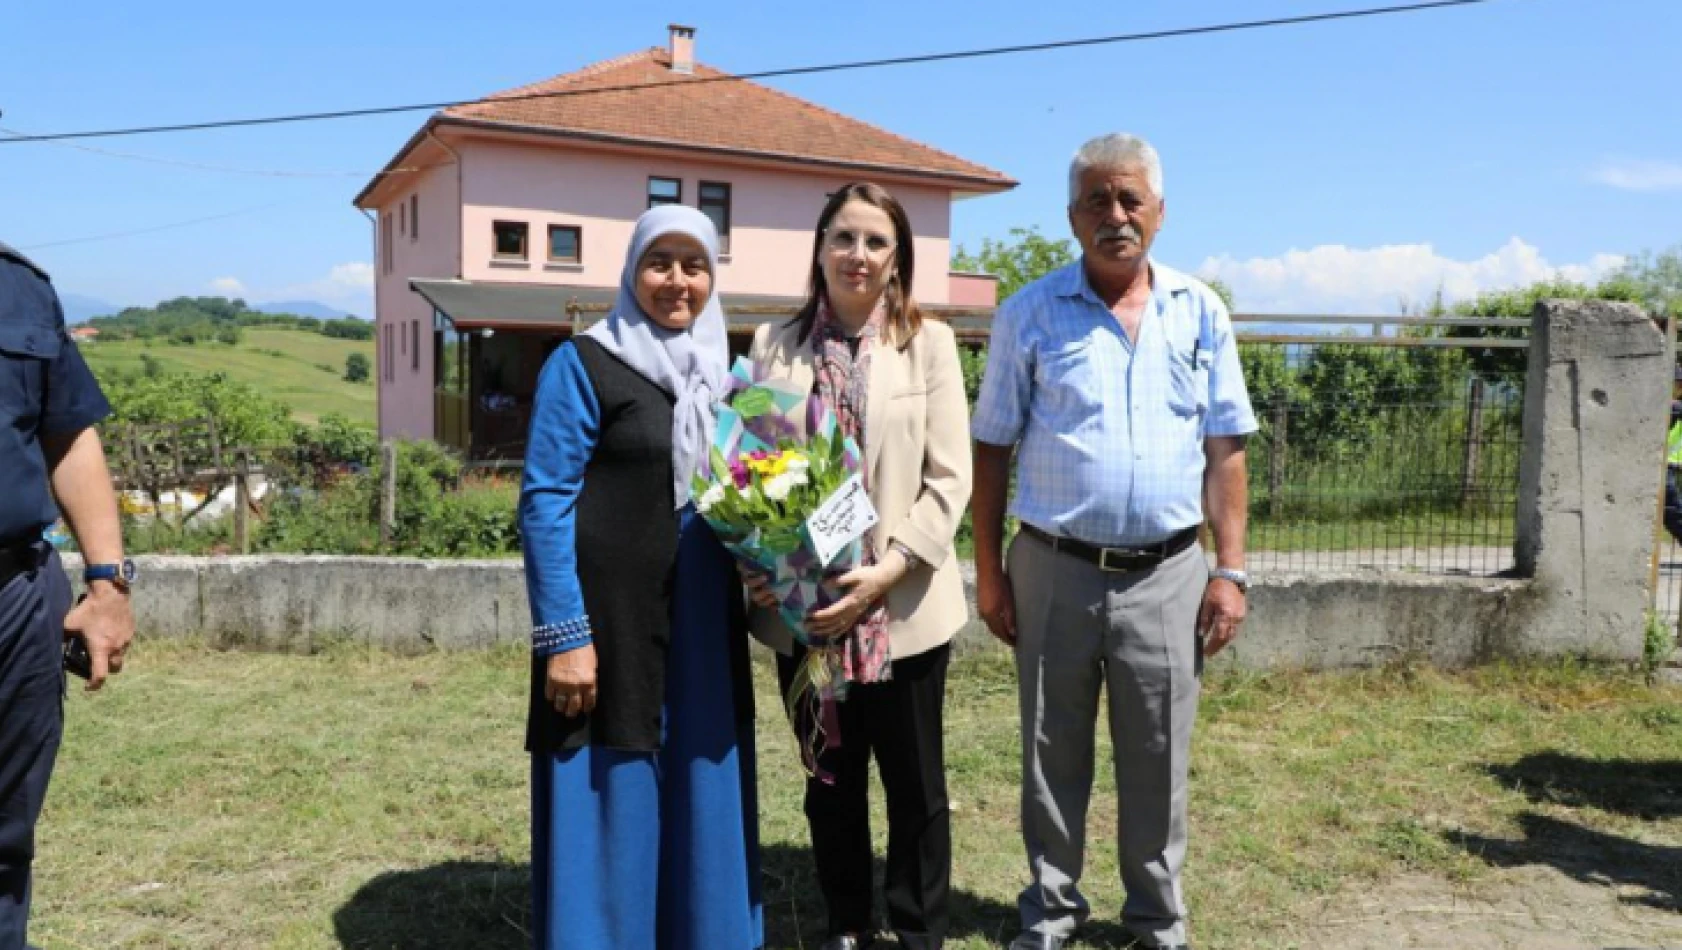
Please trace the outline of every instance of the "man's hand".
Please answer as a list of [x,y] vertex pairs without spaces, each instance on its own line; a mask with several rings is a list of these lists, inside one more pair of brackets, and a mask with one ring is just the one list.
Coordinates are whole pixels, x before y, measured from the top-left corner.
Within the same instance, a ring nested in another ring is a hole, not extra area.
[[133,616],[128,594],[109,581],[94,581],[89,587],[88,596],[71,610],[64,620],[65,637],[80,634],[86,643],[91,663],[91,673],[85,689],[92,691],[101,689],[108,675],[120,673],[124,665],[126,651],[132,641],[134,629]]
[[982,619],[992,634],[1003,643],[1014,648],[1017,642],[1017,635],[1014,596],[1007,577],[1002,570],[981,570],[977,576],[977,607]]
[[550,656],[547,662],[545,697],[557,711],[570,718],[592,711],[597,701],[597,659],[593,644]]
[[1199,615],[1197,629],[1204,639],[1203,653],[1205,657],[1213,657],[1235,639],[1247,613],[1247,599],[1245,593],[1233,582],[1224,578],[1212,578],[1207,585]]

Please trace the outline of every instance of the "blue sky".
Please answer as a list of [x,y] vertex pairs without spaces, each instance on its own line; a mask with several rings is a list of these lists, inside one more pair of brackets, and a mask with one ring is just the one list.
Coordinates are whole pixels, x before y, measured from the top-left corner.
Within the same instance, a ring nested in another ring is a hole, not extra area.
[[[1227,279],[1244,311],[1391,312],[1442,287],[1454,297],[1558,274],[1593,278],[1626,254],[1682,243],[1681,3],[1676,0],[1499,0],[1480,6],[1377,19],[782,80],[775,86],[1007,172],[1024,183],[1012,193],[958,204],[953,237],[969,246],[1022,225],[1064,236],[1065,162],[1082,139],[1112,129],[1145,134],[1163,153],[1169,217],[1156,251],[1163,262]],[[1360,0],[936,2],[583,4],[333,3],[304,0],[273,6],[202,2],[50,4],[28,0],[10,10],[0,48],[0,127],[31,133],[464,98],[515,86],[664,41],[668,21],[695,24],[700,60],[732,72],[1352,9]],[[124,304],[236,289],[253,301],[310,298],[368,314],[371,229],[349,200],[425,117],[412,115],[89,141],[82,144],[181,164],[142,162],[45,144],[0,145],[0,240],[25,247],[231,214],[184,228],[35,250],[62,290]],[[230,174],[193,165],[323,174],[306,177]]]

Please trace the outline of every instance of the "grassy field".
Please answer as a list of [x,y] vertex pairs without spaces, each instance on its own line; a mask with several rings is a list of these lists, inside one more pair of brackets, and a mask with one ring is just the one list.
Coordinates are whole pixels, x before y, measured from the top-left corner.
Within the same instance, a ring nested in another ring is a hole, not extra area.
[[233,379],[244,382],[291,406],[298,421],[311,422],[332,411],[371,425],[375,422],[376,390],[374,382],[350,383],[343,380],[346,358],[355,351],[366,355],[374,372],[375,347],[372,341],[348,341],[302,330],[246,328],[239,344],[202,343],[189,346],[134,340],[101,342],[83,346],[81,350],[96,373],[111,371],[142,372],[142,354],[151,355],[165,372],[225,372]]
[[[345,646],[313,657],[250,655],[147,642],[109,693],[69,698],[69,730],[40,834],[35,939],[46,950],[94,948],[352,948],[358,950],[523,950],[527,945],[527,757],[520,751],[525,681],[522,652],[400,658]],[[1186,880],[1196,942],[1200,949],[1330,947],[1309,926],[1347,898],[1380,895],[1390,881],[1423,879],[1475,895],[1506,861],[1564,862],[1552,840],[1620,842],[1604,873],[1671,913],[1682,904],[1682,688],[1644,686],[1637,674],[1557,665],[1447,675],[1406,666],[1331,675],[1210,676],[1193,761],[1192,852]],[[998,947],[1016,931],[1014,900],[1026,874],[1017,831],[1018,753],[1013,674],[1003,653],[986,653],[957,662],[949,681],[947,730],[956,851],[953,948]],[[769,665],[757,664],[768,948],[816,947],[822,920],[800,807],[801,774],[774,699]],[[1087,890],[1096,911],[1078,946],[1121,948],[1113,786],[1102,766],[1090,824]]]

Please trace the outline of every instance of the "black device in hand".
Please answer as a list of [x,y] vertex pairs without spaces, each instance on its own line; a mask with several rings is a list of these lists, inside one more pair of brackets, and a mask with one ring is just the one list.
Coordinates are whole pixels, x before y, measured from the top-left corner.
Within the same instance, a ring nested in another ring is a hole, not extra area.
[[80,634],[69,637],[65,641],[63,659],[64,669],[69,673],[81,679],[86,680],[90,678],[92,673],[91,657],[88,652],[85,639]]
[[[91,659],[84,637],[79,634],[65,636],[63,651],[63,667],[67,672],[84,680],[88,680],[92,673]],[[83,594],[77,601],[79,605],[87,594]]]

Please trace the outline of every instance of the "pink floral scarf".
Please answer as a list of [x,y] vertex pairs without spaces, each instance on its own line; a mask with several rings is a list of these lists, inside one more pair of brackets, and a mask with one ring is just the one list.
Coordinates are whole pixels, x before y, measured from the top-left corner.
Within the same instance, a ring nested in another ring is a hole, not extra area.
[[[835,412],[841,432],[857,441],[862,454],[869,436],[865,428],[869,390],[868,384],[873,347],[880,342],[885,324],[885,310],[879,304],[856,339],[856,352],[825,298],[820,303],[809,339],[814,351],[816,375],[814,393]],[[886,603],[879,602],[868,607],[843,645],[841,661],[843,679],[850,683],[875,683],[892,679]],[[874,566],[880,557],[866,540],[860,566]],[[868,470],[864,474],[866,490],[870,487]]]

